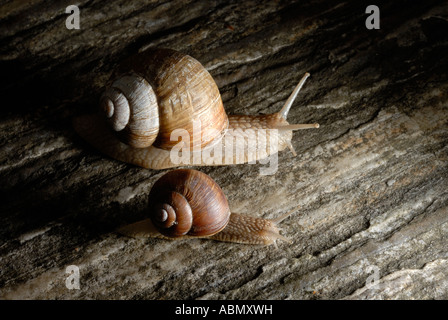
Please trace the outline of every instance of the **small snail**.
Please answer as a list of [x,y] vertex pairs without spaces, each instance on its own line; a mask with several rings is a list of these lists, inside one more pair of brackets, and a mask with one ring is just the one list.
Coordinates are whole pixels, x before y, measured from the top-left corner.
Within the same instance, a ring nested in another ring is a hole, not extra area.
[[[295,154],[291,141],[293,129],[319,128],[318,124],[290,124],[285,120],[294,100],[309,74],[305,74],[283,107],[278,113],[257,116],[241,115],[226,115],[219,91],[213,79],[206,69],[194,58],[171,49],[155,49],[142,52],[122,63],[113,76],[112,82],[101,97],[100,114],[80,116],[74,119],[74,126],[79,135],[102,152],[118,160],[152,169],[165,169],[187,164],[202,165],[236,164],[259,160],[288,147]],[[174,161],[169,152],[179,145],[178,137],[171,137],[177,130],[183,130],[189,134],[186,141],[182,140],[180,144],[188,149],[187,160],[182,163]],[[211,163],[200,157],[196,157],[195,153],[216,147],[221,141],[223,150],[227,150],[226,145],[232,150],[237,149],[230,157],[224,152],[219,160]],[[265,136],[266,143],[261,143],[250,146],[249,142],[257,138],[260,134]],[[240,138],[247,141],[241,145],[232,145]]]
[[149,195],[149,207],[148,212],[149,218],[123,227],[118,230],[121,234],[137,238],[146,238],[151,237],[167,239],[204,238],[222,241],[251,244],[262,244],[267,245],[274,244],[277,239],[288,241],[290,240],[279,234],[277,224],[290,215],[293,211],[274,220],[263,219],[230,212],[228,201],[221,188],[211,177],[199,171],[191,169],[177,169],[167,173],[154,183]]

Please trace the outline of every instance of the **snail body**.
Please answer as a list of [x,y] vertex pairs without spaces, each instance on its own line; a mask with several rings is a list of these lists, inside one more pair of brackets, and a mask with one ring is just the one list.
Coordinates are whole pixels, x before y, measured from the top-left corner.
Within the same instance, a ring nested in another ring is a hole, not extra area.
[[[121,64],[112,77],[114,79],[101,97],[99,114],[81,116],[74,119],[74,126],[79,135],[102,152],[118,160],[152,169],[165,169],[187,164],[204,165],[240,164],[265,158],[274,153],[288,148],[295,154],[291,142],[293,130],[311,128],[317,128],[319,124],[289,124],[286,119],[287,115],[294,100],[309,74],[306,73],[280,111],[274,114],[254,116],[244,115],[226,115],[219,90],[210,74],[198,61],[189,56],[170,49],[155,49],[142,52]],[[229,156],[223,152],[221,158],[212,162],[196,155],[201,152],[215,148],[218,144],[222,151],[227,147],[235,151]],[[172,151],[180,144],[189,151],[182,164],[174,160]],[[187,138],[179,143],[178,137],[172,138],[177,129],[187,133]],[[249,143],[261,137],[264,143]],[[236,145],[235,141],[244,141]]]
[[147,237],[176,240],[190,238],[204,238],[221,241],[249,244],[258,244],[271,245],[278,239],[290,241],[279,233],[278,223],[291,214],[290,213],[275,220],[263,219],[230,212],[228,201],[219,185],[210,177],[202,172],[190,169],[178,169],[169,172],[162,176],[153,186],[149,194],[148,207],[149,218],[118,229],[120,233],[136,238]]

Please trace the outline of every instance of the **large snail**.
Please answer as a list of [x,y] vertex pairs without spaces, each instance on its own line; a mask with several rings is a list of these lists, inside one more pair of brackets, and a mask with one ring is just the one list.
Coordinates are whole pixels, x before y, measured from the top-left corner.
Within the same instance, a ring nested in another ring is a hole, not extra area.
[[221,188],[211,177],[199,171],[190,169],[176,169],[165,174],[154,184],[149,194],[148,211],[149,218],[123,227],[118,230],[122,234],[137,238],[151,237],[168,239],[205,238],[222,241],[250,244],[260,244],[269,245],[278,240],[290,241],[280,234],[277,224],[290,215],[294,210],[274,220],[258,218],[230,212],[228,201]]
[[[121,64],[112,78],[114,79],[101,98],[99,114],[80,116],[74,120],[74,126],[79,135],[102,152],[118,160],[153,169],[162,169],[191,164],[202,165],[236,164],[259,160],[288,147],[295,154],[291,141],[293,130],[311,128],[317,128],[319,124],[289,124],[286,120],[289,111],[294,100],[309,74],[305,74],[281,110],[275,114],[257,116],[241,115],[226,115],[218,88],[208,71],[194,58],[171,49],[155,49],[142,52]],[[227,151],[218,155],[218,161],[211,162],[196,154],[217,147]],[[174,161],[172,157],[182,147],[189,151],[183,162]],[[188,133],[180,143],[179,136],[171,137],[178,131]],[[241,145],[234,142],[241,138],[245,141]],[[249,142],[261,137],[255,145]]]

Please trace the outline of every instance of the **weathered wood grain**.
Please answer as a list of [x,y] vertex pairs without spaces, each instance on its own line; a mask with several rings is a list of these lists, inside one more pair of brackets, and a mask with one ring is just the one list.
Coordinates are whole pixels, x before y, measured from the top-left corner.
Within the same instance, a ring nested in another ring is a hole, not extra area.
[[[337,4],[325,0],[306,3],[295,1],[79,1],[81,30],[66,30],[65,25],[67,1],[8,2],[0,6],[0,64],[2,68],[0,138],[0,298],[5,299],[432,299],[448,299],[448,78],[448,8],[445,1],[397,1],[377,4],[381,11],[381,30],[366,30],[365,23],[367,2],[349,1]],[[256,114],[277,112],[305,71],[312,73],[287,118],[292,123],[319,122],[321,128],[294,133],[293,144],[299,156],[295,157],[288,151],[280,152],[278,171],[273,176],[259,176],[261,164],[199,168],[218,182],[228,196],[233,211],[271,218],[299,206],[298,212],[282,223],[283,231],[294,243],[279,243],[278,247],[257,247],[202,240],[174,241],[129,239],[115,233],[116,227],[141,219],[145,214],[146,198],[153,183],[166,171],[146,170],[112,160],[93,150],[76,135],[70,123],[74,116],[94,110],[102,88],[118,61],[140,50],[159,45],[188,53],[203,63],[216,80],[228,113]],[[68,290],[65,284],[68,265],[78,265],[80,272],[80,290]]]

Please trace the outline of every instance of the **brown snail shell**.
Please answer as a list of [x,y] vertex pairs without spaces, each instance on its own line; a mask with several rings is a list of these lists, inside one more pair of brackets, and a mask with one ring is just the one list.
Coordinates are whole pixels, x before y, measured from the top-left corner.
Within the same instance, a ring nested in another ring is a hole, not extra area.
[[180,169],[169,172],[159,179],[153,186],[149,195],[149,211],[151,220],[160,233],[169,237],[179,237],[185,235],[201,237],[210,236],[219,232],[227,225],[230,215],[230,211],[228,202],[223,192],[216,182],[207,175],[199,171],[184,169]]

